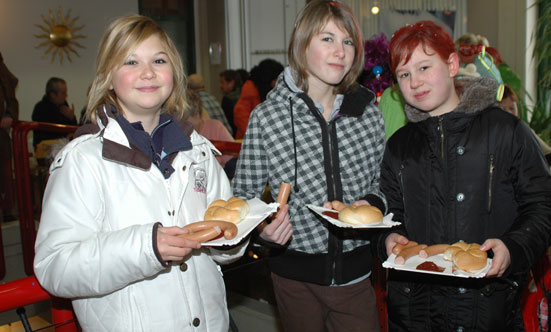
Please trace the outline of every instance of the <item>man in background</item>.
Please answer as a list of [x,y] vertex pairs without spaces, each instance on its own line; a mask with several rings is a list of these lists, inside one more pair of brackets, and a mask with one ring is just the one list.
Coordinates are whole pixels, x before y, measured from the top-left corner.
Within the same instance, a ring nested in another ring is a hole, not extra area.
[[[70,107],[67,102],[67,85],[64,79],[53,77],[48,80],[46,87],[46,93],[43,97],[42,100],[35,105],[32,115],[32,120],[34,121],[68,125],[76,125],[77,121],[74,110],[74,106]],[[66,133],[58,133],[39,131],[34,131],[33,144],[35,148],[41,141],[66,137]]]
[[240,97],[241,91],[241,87],[243,83],[240,75],[237,71],[230,69],[224,71],[220,73],[220,89],[224,95],[222,99],[221,105],[225,115],[234,133],[236,132],[236,127],[234,123],[233,116],[233,110],[236,103]]

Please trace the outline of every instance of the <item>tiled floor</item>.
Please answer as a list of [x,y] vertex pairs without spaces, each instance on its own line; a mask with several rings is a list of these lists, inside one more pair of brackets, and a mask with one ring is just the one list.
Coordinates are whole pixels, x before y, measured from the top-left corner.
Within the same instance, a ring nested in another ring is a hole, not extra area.
[[[269,332],[278,332],[283,331],[279,323],[276,305],[269,271],[266,259],[266,253],[257,248],[249,247],[247,254],[237,262],[223,268],[225,281],[228,294],[228,306],[230,311],[230,315],[235,323],[239,332],[254,332],[258,331]],[[261,256],[257,259],[253,258],[253,255]]]

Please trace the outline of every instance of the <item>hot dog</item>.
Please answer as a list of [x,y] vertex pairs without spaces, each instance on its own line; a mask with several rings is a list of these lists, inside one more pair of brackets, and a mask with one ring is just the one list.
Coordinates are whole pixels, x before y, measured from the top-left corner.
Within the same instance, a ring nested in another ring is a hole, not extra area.
[[337,200],[335,200],[331,202],[331,205],[333,209],[340,212],[343,209],[347,207],[347,205]]
[[179,236],[187,239],[191,239],[200,242],[204,242],[209,241],[217,237],[222,233],[226,239],[233,239],[237,234],[237,227],[234,223],[223,221],[214,220],[205,221],[197,222],[184,226],[184,229],[188,229],[190,233],[181,235]]
[[408,248],[413,246],[418,245],[418,243],[414,241],[409,241],[408,243],[404,245],[399,243],[395,245],[392,249],[392,253],[396,255],[398,255],[403,249]]
[[180,235],[180,237],[181,237],[199,242],[206,242],[211,240],[219,236],[222,232],[222,231],[219,226],[216,226],[196,232]]
[[419,254],[420,250],[421,250],[427,247],[427,245],[425,244],[419,244],[417,245],[402,249],[395,259],[395,264],[403,265],[407,259],[414,256]]
[[439,254],[443,254],[450,245],[448,244],[437,244],[426,247],[419,252],[419,256],[422,258],[426,258],[435,255]]

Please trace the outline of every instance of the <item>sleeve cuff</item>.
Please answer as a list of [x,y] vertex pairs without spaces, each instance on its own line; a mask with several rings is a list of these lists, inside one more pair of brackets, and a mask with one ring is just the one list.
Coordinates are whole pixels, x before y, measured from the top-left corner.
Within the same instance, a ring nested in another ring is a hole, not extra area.
[[280,245],[276,243],[268,241],[265,240],[260,237],[257,229],[254,229],[251,233],[251,240],[255,243],[267,248],[279,250],[284,250],[287,246]]
[[159,227],[162,227],[162,224],[160,222],[156,222],[153,226],[152,235],[152,240],[153,250],[156,257],[161,264],[162,266],[167,267],[170,265],[171,261],[164,261],[161,256],[158,249],[157,242],[157,231]]
[[384,213],[382,214],[386,214],[386,209],[384,201],[379,197],[373,194],[367,194],[363,199],[369,202],[371,205],[376,207]]

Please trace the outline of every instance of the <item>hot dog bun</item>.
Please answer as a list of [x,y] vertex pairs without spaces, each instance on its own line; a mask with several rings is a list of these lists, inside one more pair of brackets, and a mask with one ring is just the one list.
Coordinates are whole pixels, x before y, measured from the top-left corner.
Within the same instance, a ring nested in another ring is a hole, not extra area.
[[487,263],[487,252],[480,250],[480,245],[476,243],[469,244],[465,242],[458,242],[453,244],[444,252],[443,257],[445,260],[452,261],[457,268],[467,272],[473,272],[481,269],[485,267]]
[[240,198],[236,197],[231,197],[228,201],[222,200],[217,200],[211,203],[206,211],[204,216],[204,220],[217,220],[226,221],[234,223],[238,223],[244,219],[249,212],[249,207],[248,203],[244,200]]
[[359,206],[349,206],[342,209],[339,213],[339,220],[346,223],[358,225],[369,224],[379,222],[381,222],[383,218],[382,212],[377,208],[373,206],[365,205]]
[[454,258],[454,263],[456,267],[464,271],[468,272],[472,272],[483,269],[487,263],[487,253],[479,249],[468,249],[470,250],[458,252]]

